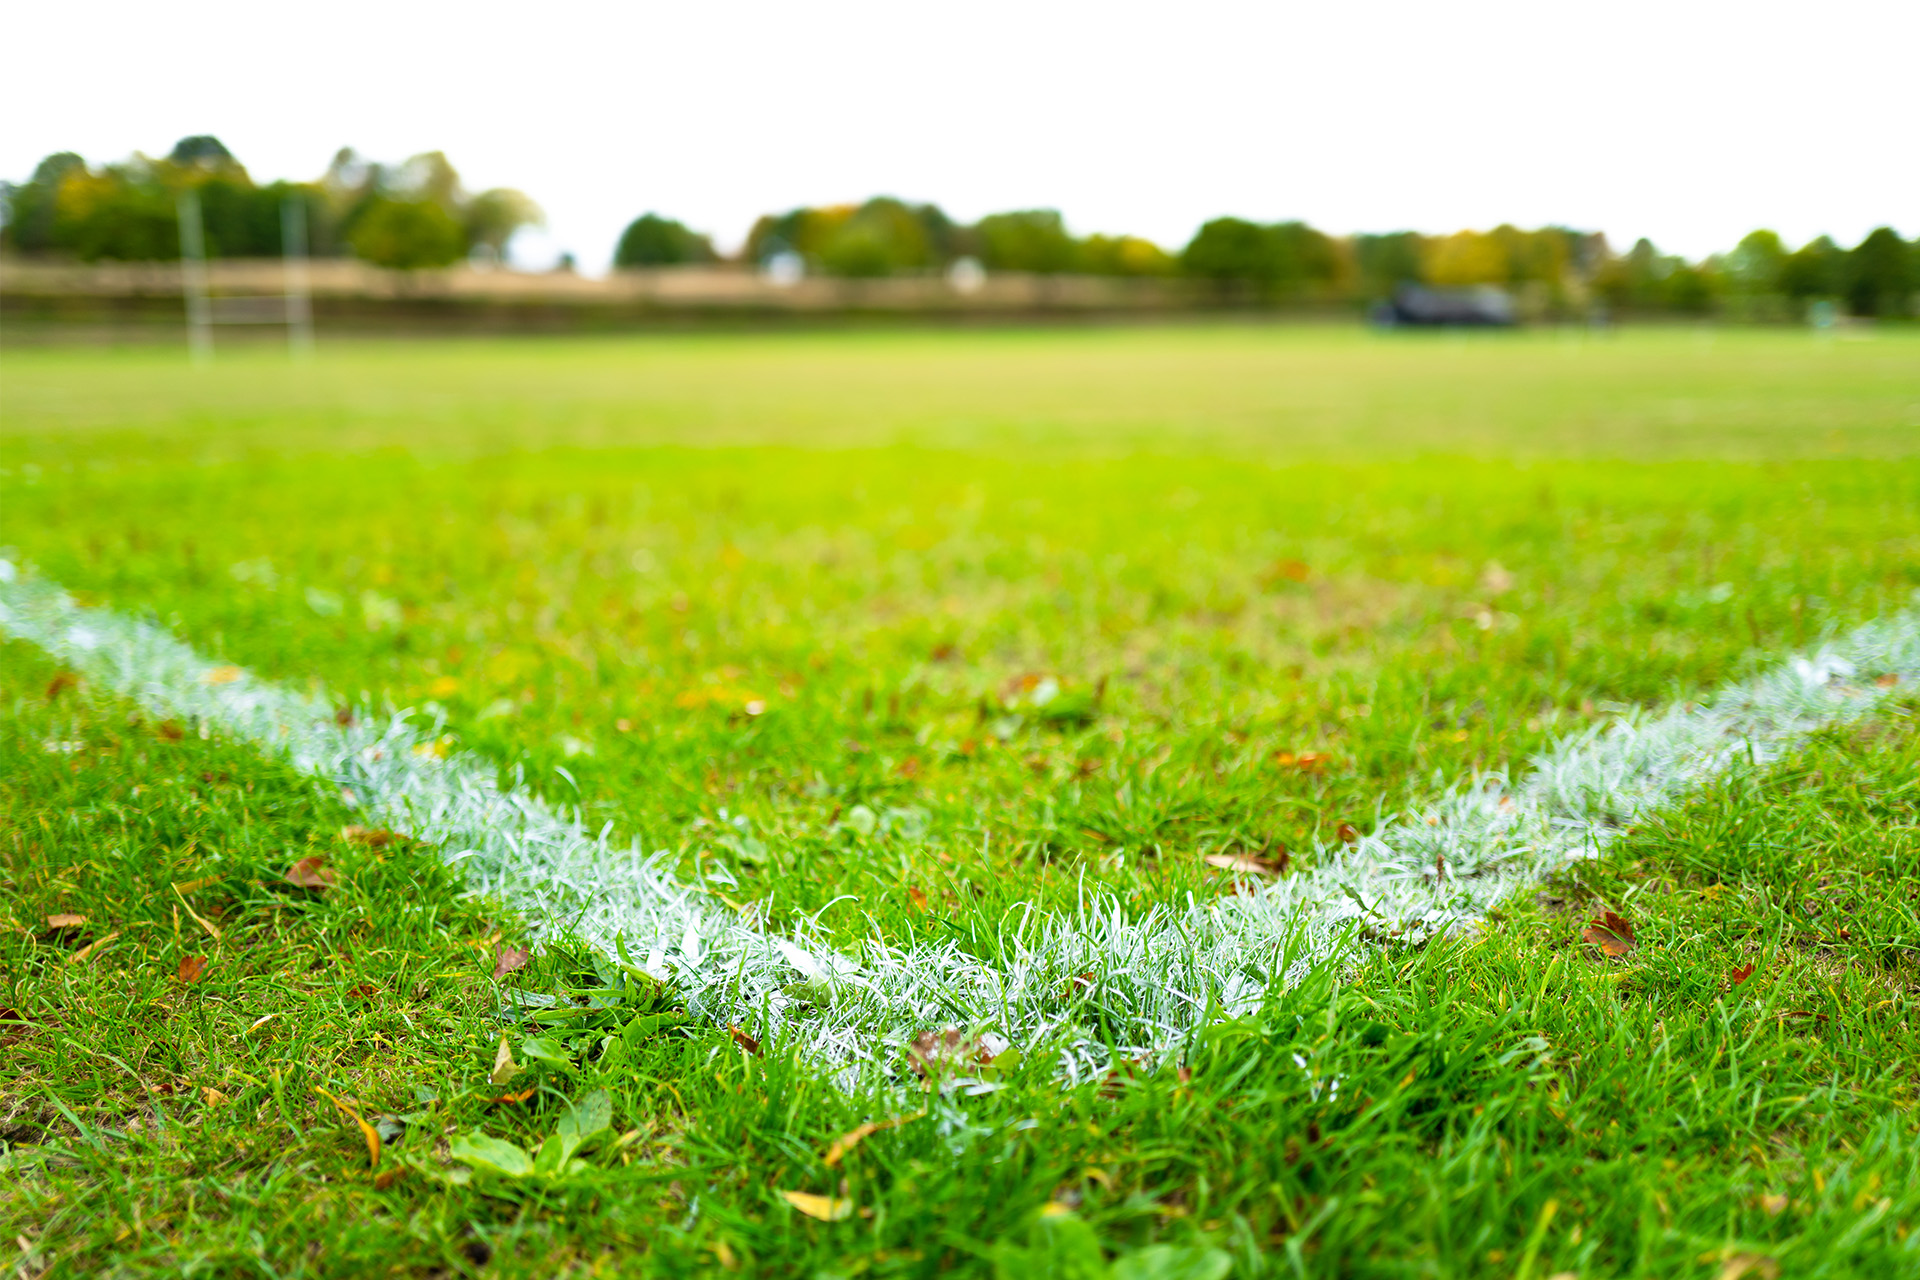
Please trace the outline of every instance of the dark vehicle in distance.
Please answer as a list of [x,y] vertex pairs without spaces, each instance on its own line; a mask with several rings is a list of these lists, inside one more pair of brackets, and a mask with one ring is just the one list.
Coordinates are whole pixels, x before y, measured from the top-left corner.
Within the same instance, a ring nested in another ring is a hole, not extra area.
[[1513,298],[1506,291],[1490,286],[1448,289],[1405,284],[1397,289],[1392,299],[1375,307],[1371,315],[1373,322],[1380,327],[1512,327],[1519,321]]

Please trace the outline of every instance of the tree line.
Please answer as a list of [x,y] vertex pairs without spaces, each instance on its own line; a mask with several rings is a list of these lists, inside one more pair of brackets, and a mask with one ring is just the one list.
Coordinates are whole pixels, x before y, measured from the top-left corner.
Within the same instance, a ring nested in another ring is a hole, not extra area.
[[367,160],[349,148],[339,151],[318,181],[256,184],[245,168],[216,137],[201,135],[181,139],[164,158],[136,154],[131,160],[94,167],[71,151],[46,156],[26,182],[4,184],[0,246],[23,256],[126,261],[173,260],[181,255],[177,198],[187,190],[197,194],[208,255],[235,258],[278,256],[284,252],[282,208],[291,200],[305,206],[309,253],[318,257],[356,256],[376,264],[402,270],[439,267],[474,258],[500,260],[513,233],[543,220],[537,204],[520,192],[502,187],[470,194],[443,152],[429,152],[392,165]]
[[[1552,226],[1528,230],[1508,225],[1436,236],[1410,231],[1337,237],[1298,221],[1261,223],[1228,216],[1211,220],[1177,251],[1131,235],[1074,235],[1056,210],[998,212],[965,224],[933,205],[878,196],[863,203],[799,208],[757,219],[735,263],[851,279],[940,273],[968,261],[990,272],[1185,278],[1220,302],[1350,304],[1382,299],[1404,285],[1508,289],[1540,314],[1659,313],[1787,318],[1816,303],[1841,304],[1858,315],[1910,316],[1920,284],[1920,245],[1883,226],[1847,248],[1824,236],[1791,248],[1774,231],[1756,230],[1730,250],[1693,263],[1642,240],[1617,253],[1601,233]],[[500,261],[514,232],[542,221],[539,207],[515,189],[467,192],[444,153],[430,152],[387,166],[342,149],[316,182],[258,184],[215,137],[183,138],[168,154],[94,167],[72,152],[46,157],[28,180],[0,190],[0,246],[17,254],[78,259],[163,260],[180,256],[176,199],[184,189],[198,192],[208,252],[225,258],[281,254],[282,208],[289,199],[304,204],[314,256],[354,256],[397,270],[432,268],[472,259]],[[671,218],[649,212],[627,225],[614,250],[619,269],[720,263],[710,238]]]

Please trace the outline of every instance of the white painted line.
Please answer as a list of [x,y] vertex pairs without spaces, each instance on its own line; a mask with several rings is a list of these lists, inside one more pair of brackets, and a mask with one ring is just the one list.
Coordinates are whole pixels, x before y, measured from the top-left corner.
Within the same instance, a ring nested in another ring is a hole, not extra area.
[[[988,927],[996,964],[945,940],[892,945],[870,939],[852,956],[831,951],[813,929],[780,938],[673,876],[660,855],[613,843],[523,787],[501,786],[495,765],[463,752],[439,759],[434,738],[397,715],[340,726],[332,704],[212,662],[155,625],[80,604],[60,589],[0,560],[0,631],[34,643],[98,684],[135,699],[150,711],[251,741],[357,796],[367,819],[435,844],[465,869],[470,886],[611,953],[620,945],[655,973],[677,972],[696,1014],[741,1023],[765,1013],[771,1035],[834,1065],[895,1067],[918,1030],[960,1023],[1000,1033],[1025,1050],[1057,1054],[1069,1079],[1105,1068],[1113,1055],[1155,1057],[1177,1047],[1204,1018],[1250,1011],[1271,981],[1289,981],[1337,950],[1423,937],[1471,923],[1509,894],[1603,848],[1624,824],[1681,796],[1737,761],[1770,762],[1815,728],[1866,716],[1886,693],[1871,676],[1920,677],[1920,621],[1905,613],[1864,627],[1707,700],[1589,733],[1541,756],[1521,783],[1485,776],[1353,845],[1317,849],[1309,869],[1242,894],[1135,914],[1100,893],[1066,916],[1024,910]],[[804,982],[832,997],[794,999],[785,989]],[[1083,1000],[1073,977],[1096,975]]]

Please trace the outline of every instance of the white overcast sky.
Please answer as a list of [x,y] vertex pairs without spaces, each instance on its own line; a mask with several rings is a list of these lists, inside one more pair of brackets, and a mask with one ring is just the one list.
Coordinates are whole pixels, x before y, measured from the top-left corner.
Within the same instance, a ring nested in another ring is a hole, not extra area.
[[629,217],[658,209],[736,246],[758,212],[886,194],[936,202],[964,220],[1001,208],[1058,207],[1076,231],[1132,232],[1176,247],[1211,215],[1305,219],[1330,232],[1562,222],[1698,257],[1763,224],[1797,242],[1824,232],[1848,243],[1882,222],[1920,235],[1920,0],[1625,0],[1584,6],[1543,0],[1101,3],[1001,0],[933,5],[861,0],[503,4],[343,0],[317,5],[99,0],[9,7],[0,91],[0,176],[22,179],[46,152],[75,149],[94,162],[165,151],[183,134],[216,133],[259,179],[316,177],[340,145],[387,160],[444,149],[472,187],[519,186],[547,209],[548,235],[517,247],[528,264],[563,248],[596,270]]

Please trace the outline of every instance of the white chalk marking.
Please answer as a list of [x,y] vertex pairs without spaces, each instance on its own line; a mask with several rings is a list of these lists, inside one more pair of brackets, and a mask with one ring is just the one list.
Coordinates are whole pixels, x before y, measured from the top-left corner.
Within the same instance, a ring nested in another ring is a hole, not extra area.
[[[904,1043],[922,1029],[959,1023],[997,1032],[1026,1049],[1057,1054],[1070,1080],[1104,1068],[1113,1055],[1155,1057],[1176,1048],[1202,1020],[1257,1008],[1269,982],[1285,982],[1338,949],[1427,937],[1474,922],[1507,895],[1607,846],[1620,828],[1743,760],[1764,765],[1818,727],[1866,716],[1885,694],[1869,676],[1920,677],[1920,623],[1905,613],[1867,626],[1700,702],[1590,732],[1539,757],[1522,782],[1486,775],[1352,845],[1317,849],[1308,869],[1235,896],[1133,913],[1100,894],[1070,915],[1021,910],[990,929],[999,963],[984,961],[950,940],[891,945],[872,938],[850,956],[829,949],[814,928],[776,937],[753,914],[715,909],[708,894],[674,877],[661,854],[615,844],[521,786],[501,786],[495,765],[463,752],[439,759],[434,734],[397,715],[339,725],[332,703],[212,662],[156,625],[77,603],[58,587],[0,560],[0,631],[37,644],[58,660],[149,709],[256,743],[356,796],[368,820],[434,844],[464,869],[470,886],[610,953],[621,945],[657,972],[678,975],[694,1012],[725,1022],[766,1014],[770,1034],[840,1067],[897,1066]],[[783,990],[799,981],[832,989],[831,999],[793,999]]]

